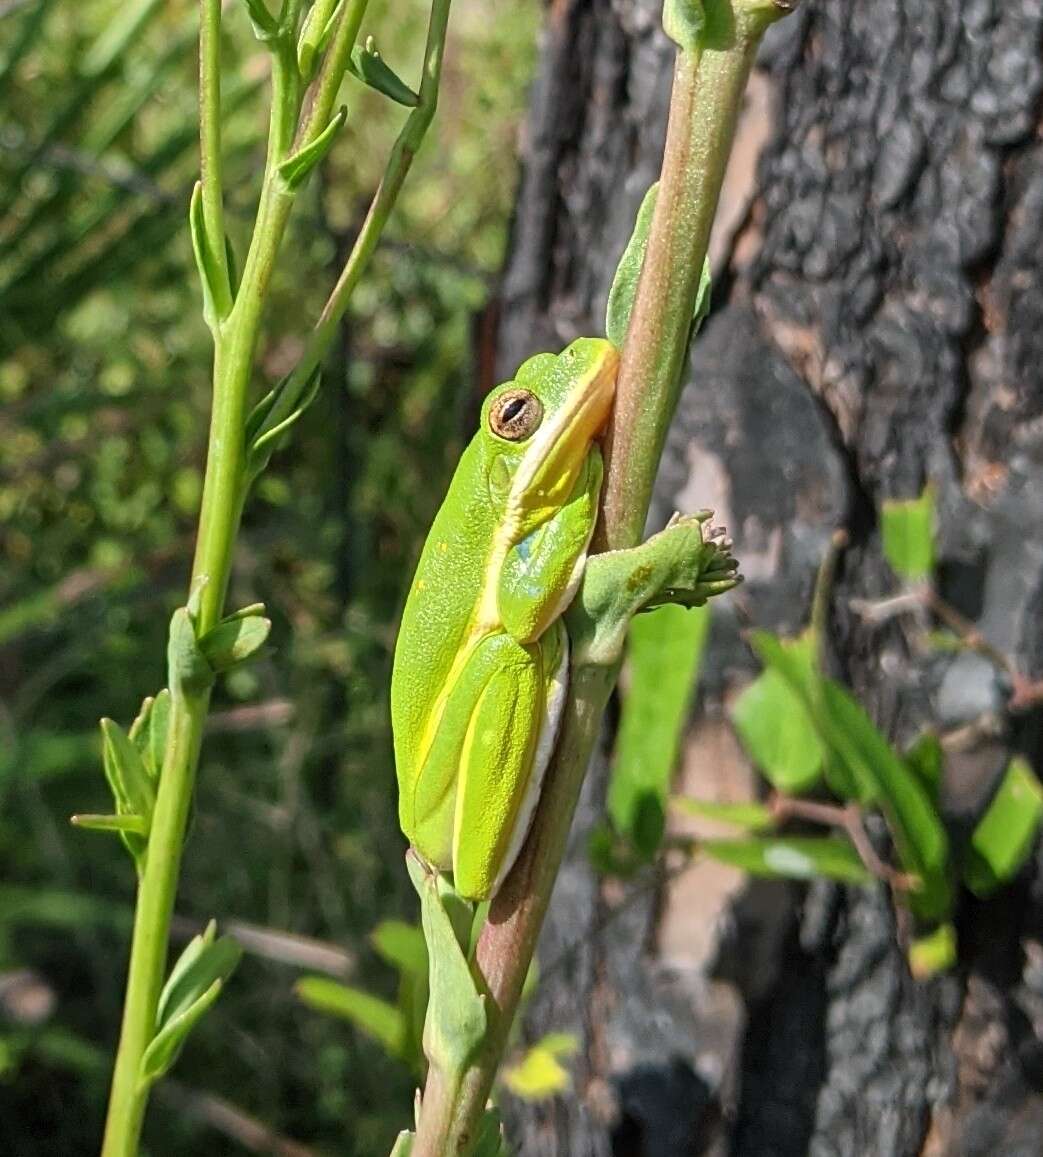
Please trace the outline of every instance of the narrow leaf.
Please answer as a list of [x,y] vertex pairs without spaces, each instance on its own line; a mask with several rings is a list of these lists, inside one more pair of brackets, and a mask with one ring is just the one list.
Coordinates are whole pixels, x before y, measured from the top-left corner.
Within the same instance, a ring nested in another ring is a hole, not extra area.
[[222,981],[215,981],[208,990],[178,1016],[167,1022],[150,1043],[142,1059],[139,1074],[139,1090],[146,1088],[168,1071],[176,1060],[190,1032],[214,1003],[219,995],[222,987]]
[[150,820],[155,801],[155,789],[137,749],[125,732],[112,719],[104,718],[100,722],[103,738],[104,766],[119,814],[136,814]]
[[262,647],[271,630],[271,620],[255,615],[242,618],[234,618],[222,621],[199,640],[199,648],[210,667],[216,673],[222,673],[250,658]]
[[242,948],[235,939],[229,936],[215,938],[216,926],[214,921],[210,921],[205,930],[190,941],[174,966],[160,996],[157,1009],[157,1023],[161,1027],[179,1016],[201,997],[215,981],[223,982],[229,978],[238,964],[242,954]]
[[[799,698],[779,671],[766,668],[738,697],[731,710],[732,721],[747,753],[776,789],[787,794],[798,795],[806,792],[818,782],[823,768],[823,751],[813,723]],[[790,654],[811,669],[811,640],[807,639],[787,645]]]
[[780,672],[801,699],[829,756],[858,788],[861,802],[876,801],[885,813],[903,867],[923,881],[920,889],[907,895],[910,908],[925,920],[939,919],[948,914],[952,898],[947,874],[948,842],[945,830],[919,779],[897,755],[860,706],[845,689],[830,679],[815,675],[811,677],[793,659],[775,637],[765,632],[752,632],[751,643],[764,664]]
[[710,620],[709,608],[692,610],[671,606],[664,606],[632,620],[628,634],[629,684],[625,693],[608,796],[608,811],[616,829],[634,839],[642,827],[647,827],[649,802],[657,804],[661,822],[691,700],[694,694]]
[[[189,211],[190,236],[203,296],[203,317],[209,329],[216,334],[218,323],[226,317],[231,307],[231,303],[223,289],[223,281],[219,266],[213,255],[216,249],[207,234],[202,198],[202,183],[197,180],[191,196]],[[222,237],[220,244],[225,245]]]
[[658,181],[647,190],[638,211],[633,232],[617,267],[609,294],[606,312],[606,334],[610,342],[620,350],[623,346],[648,243],[648,238],[658,192]]
[[368,37],[365,45],[357,45],[352,49],[349,71],[369,87],[406,107],[415,107],[419,101],[418,95],[402,81],[381,57],[374,44],[372,37]]
[[315,0],[306,17],[299,38],[297,52],[298,67],[304,84],[309,84],[317,69],[318,62],[324,52],[332,34],[338,17],[343,7],[343,0]]
[[155,698],[150,715],[147,749],[143,756],[147,771],[158,781],[163,764],[166,747],[171,707],[171,696],[168,688],[163,688]]
[[428,968],[427,950],[422,930],[414,925],[396,919],[389,919],[381,922],[371,934],[370,940],[374,948],[384,960],[403,973],[426,977]]
[[751,831],[768,830],[775,826],[776,821],[771,811],[763,805],[752,803],[706,801],[683,796],[671,796],[670,803],[675,810],[692,817],[722,822]]
[[373,1039],[392,1057],[401,1058],[405,1031],[402,1015],[395,1006],[360,989],[339,983],[325,977],[309,976],[297,982],[295,989],[297,996],[312,1008],[347,1020]]
[[1032,851],[1043,814],[1043,789],[1025,758],[1017,757],[1010,761],[992,801],[972,833],[963,872],[965,883],[976,895],[986,897],[1010,881],[1017,875]]
[[79,71],[82,76],[90,78],[100,77],[116,64],[162,6],[164,0],[136,0],[117,9],[117,14],[107,25],[102,33],[80,60]]
[[481,1045],[486,1031],[487,1017],[484,999],[478,992],[461,944],[468,943],[470,929],[465,927],[468,904],[439,893],[449,887],[444,878],[428,872],[411,853],[406,861],[412,880],[421,900],[422,921],[430,964],[430,995],[424,1033],[424,1049],[429,1061],[447,1075],[462,1074]]
[[866,884],[873,879],[849,841],[836,837],[795,837],[751,838],[699,840],[698,850],[715,859],[757,876],[806,880],[819,877],[850,883]]
[[282,162],[278,167],[278,173],[287,188],[291,191],[296,191],[329,151],[336,137],[346,120],[347,108],[342,106],[326,127],[315,139]]
[[933,803],[937,803],[942,782],[944,767],[944,753],[938,737],[933,731],[924,731],[905,752],[903,757],[906,764],[918,778]]
[[935,497],[933,487],[927,486],[919,498],[904,500],[884,500],[881,510],[881,528],[884,554],[889,564],[899,577],[911,582],[923,582],[930,578],[934,568]]
[[70,822],[75,826],[83,829],[106,832],[125,833],[143,837],[148,835],[148,824],[143,816],[132,814],[110,815],[88,814],[77,814],[70,817]]
[[317,368],[307,380],[296,405],[286,417],[268,426],[268,421],[281,397],[283,387],[291,379],[285,379],[273,393],[271,404],[267,406],[255,432],[248,439],[249,450],[247,464],[247,474],[250,479],[257,477],[267,465],[277,442],[299,419],[310,406],[317,395],[321,385],[321,373]]

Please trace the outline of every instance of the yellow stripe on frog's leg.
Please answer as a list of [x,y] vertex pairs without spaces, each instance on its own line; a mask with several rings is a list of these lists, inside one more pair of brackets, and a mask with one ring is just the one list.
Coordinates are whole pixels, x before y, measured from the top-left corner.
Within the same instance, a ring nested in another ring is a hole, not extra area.
[[500,634],[483,639],[473,661],[484,685],[479,692],[471,683],[472,714],[465,732],[459,767],[452,852],[454,887],[466,899],[479,900],[490,896],[512,842],[518,817],[530,783],[543,709],[543,676],[540,648],[522,646],[508,635]]
[[497,602],[500,617],[506,630],[521,642],[531,642],[539,638],[570,603],[578,585],[596,520],[597,505],[603,471],[601,453],[593,447],[566,504],[551,518],[508,549],[500,569]]

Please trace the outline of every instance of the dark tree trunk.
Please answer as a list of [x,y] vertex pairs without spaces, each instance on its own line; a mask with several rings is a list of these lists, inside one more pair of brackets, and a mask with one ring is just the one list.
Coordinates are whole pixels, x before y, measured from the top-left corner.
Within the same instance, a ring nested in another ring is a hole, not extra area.
[[[1043,149],[1039,111],[1042,8],[1039,0],[810,0],[770,32],[750,89],[714,238],[714,311],[692,354],[690,377],[662,464],[653,522],[678,509],[714,506],[733,533],[748,581],[729,611],[718,612],[679,776],[700,794],[749,791],[750,772],[727,726],[722,708],[756,669],[739,636],[738,608],[760,625],[793,632],[806,622],[814,573],[834,528],[849,532],[831,605],[832,662],[889,734],[903,742],[928,723],[970,736],[947,762],[948,809],[954,822],[973,811],[1013,749],[1040,760],[1040,713],[1008,713],[1008,691],[989,663],[972,655],[926,659],[911,651],[899,623],[870,629],[849,610],[852,597],[879,597],[894,588],[881,556],[875,512],[885,496],[913,496],[930,479],[940,496],[943,592],[1030,676],[1043,668]],[[540,953],[546,975],[528,1017],[528,1035],[569,1027],[582,1038],[573,1096],[540,1107],[510,1106],[515,1145],[522,1154],[731,1154],[737,1157],[897,1157],[1043,1153],[1043,874],[1036,868],[989,905],[960,905],[961,966],[928,984],[909,979],[885,891],[755,885],[713,868],[623,890],[601,884],[586,867],[582,833],[600,813],[607,778],[603,760],[592,770]],[[643,193],[658,171],[674,50],[660,32],[658,0],[558,0],[550,9],[532,107],[511,254],[502,289],[500,368],[507,376],[525,355],[601,329],[607,286]]]

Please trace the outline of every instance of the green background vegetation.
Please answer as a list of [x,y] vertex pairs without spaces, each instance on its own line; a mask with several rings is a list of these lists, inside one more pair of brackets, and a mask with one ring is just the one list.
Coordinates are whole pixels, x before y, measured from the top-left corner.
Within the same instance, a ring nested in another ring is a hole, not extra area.
[[[144,694],[163,683],[168,617],[183,600],[200,489],[209,399],[209,346],[185,224],[189,190],[197,172],[195,4],[40,0],[0,13],[0,977],[19,979],[0,1005],[0,1133],[6,1153],[76,1154],[97,1146],[120,1010],[134,875],[118,843],[65,825],[72,812],[108,810],[96,724],[101,713],[129,725]],[[348,954],[352,982],[393,997],[394,982],[365,938],[383,916],[413,916],[415,901],[402,866],[385,695],[395,622],[421,541],[477,407],[483,311],[502,259],[516,177],[516,152],[540,10],[533,2],[457,0],[438,117],[352,309],[322,393],[258,486],[247,513],[228,605],[264,601],[275,624],[265,657],[221,681],[208,734],[177,908],[181,943],[212,915],[327,942]],[[410,1111],[412,1077],[356,1031],[303,1007],[292,986],[306,967],[273,961],[272,938],[265,952],[248,951],[231,986],[194,1035],[148,1116],[144,1144],[154,1154],[244,1152],[240,1143],[199,1120],[215,1095],[290,1137],[344,1154],[383,1152]],[[349,126],[330,163],[304,193],[285,251],[257,376],[257,395],[292,362],[293,342],[322,304],[338,252],[350,243],[404,112],[348,79]],[[267,57],[252,38],[244,10],[232,6],[225,21],[228,223],[234,250],[242,257],[263,159]],[[422,0],[388,0],[366,22],[386,59],[412,81],[427,17]]]

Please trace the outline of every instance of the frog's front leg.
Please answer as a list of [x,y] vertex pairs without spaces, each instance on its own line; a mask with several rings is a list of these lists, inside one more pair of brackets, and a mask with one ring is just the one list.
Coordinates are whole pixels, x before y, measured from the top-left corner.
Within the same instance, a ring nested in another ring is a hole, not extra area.
[[524,645],[506,633],[486,635],[472,647],[450,689],[411,796],[403,805],[412,808],[413,843],[428,862],[452,874],[457,893],[468,899],[483,899],[492,894],[516,857],[527,830],[551,752],[567,684],[567,637],[561,623],[555,623],[537,643]]
[[629,621],[637,613],[668,602],[691,607],[701,605],[714,595],[732,588],[741,580],[724,530],[710,526],[711,512],[705,510],[691,516],[675,516],[665,529],[637,547],[600,554],[588,558],[582,585],[567,615],[568,632],[573,645],[573,666],[610,664],[620,658]]

